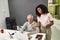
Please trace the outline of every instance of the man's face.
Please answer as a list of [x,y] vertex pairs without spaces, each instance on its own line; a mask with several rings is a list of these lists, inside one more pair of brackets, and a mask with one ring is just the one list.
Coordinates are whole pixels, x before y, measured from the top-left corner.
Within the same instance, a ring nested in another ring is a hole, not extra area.
[[33,22],[33,17],[31,16],[30,15],[27,19],[30,24]]

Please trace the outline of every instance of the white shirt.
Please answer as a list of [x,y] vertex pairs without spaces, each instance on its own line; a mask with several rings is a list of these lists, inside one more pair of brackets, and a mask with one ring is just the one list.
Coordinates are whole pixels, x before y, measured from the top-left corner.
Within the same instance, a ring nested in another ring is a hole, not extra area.
[[37,17],[38,23],[40,21],[41,22],[41,26],[45,26],[51,22],[49,21],[53,21],[53,18],[51,14],[49,13],[45,14],[43,14],[39,17]]
[[24,31],[31,32],[34,33],[32,34],[39,33],[39,28],[38,27],[34,30],[32,29],[33,25],[37,22],[34,21],[30,24],[29,22],[25,22],[23,26],[21,27],[20,31]]

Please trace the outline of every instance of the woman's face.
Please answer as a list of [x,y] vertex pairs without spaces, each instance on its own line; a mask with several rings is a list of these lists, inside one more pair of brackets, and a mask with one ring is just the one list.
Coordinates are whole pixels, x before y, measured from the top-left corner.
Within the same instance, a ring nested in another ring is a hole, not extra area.
[[42,9],[41,8],[37,8],[37,10],[41,15],[42,13]]

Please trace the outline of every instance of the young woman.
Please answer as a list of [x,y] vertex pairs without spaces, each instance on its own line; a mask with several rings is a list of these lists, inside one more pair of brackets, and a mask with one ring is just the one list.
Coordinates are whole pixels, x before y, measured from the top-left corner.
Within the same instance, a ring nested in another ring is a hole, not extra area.
[[51,15],[48,11],[47,7],[45,5],[41,4],[37,6],[36,9],[37,18],[37,22],[32,28],[34,29],[39,26],[40,26],[41,30],[42,33],[46,33],[46,40],[51,40],[51,27],[54,23],[54,21]]

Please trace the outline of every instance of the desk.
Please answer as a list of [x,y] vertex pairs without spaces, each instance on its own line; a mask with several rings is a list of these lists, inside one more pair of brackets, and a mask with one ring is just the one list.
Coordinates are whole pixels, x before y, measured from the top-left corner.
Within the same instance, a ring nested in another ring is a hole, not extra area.
[[[22,33],[19,31],[14,30],[10,30],[4,29],[4,33],[0,33],[0,40],[28,40],[27,32]],[[16,32],[13,36],[13,39],[10,39],[10,37],[9,32],[10,34]]]
[[[20,31],[12,30],[10,30],[4,29],[4,33],[0,33],[0,40],[23,40],[28,40],[28,35],[27,34],[28,32],[21,33]],[[39,33],[31,35],[32,39],[31,37],[31,40],[37,40],[35,38],[37,34],[43,35],[42,40],[45,40],[45,34],[43,33]],[[12,34],[13,38],[11,39],[10,38],[9,32],[11,35],[11,33],[15,33],[13,36]]]

